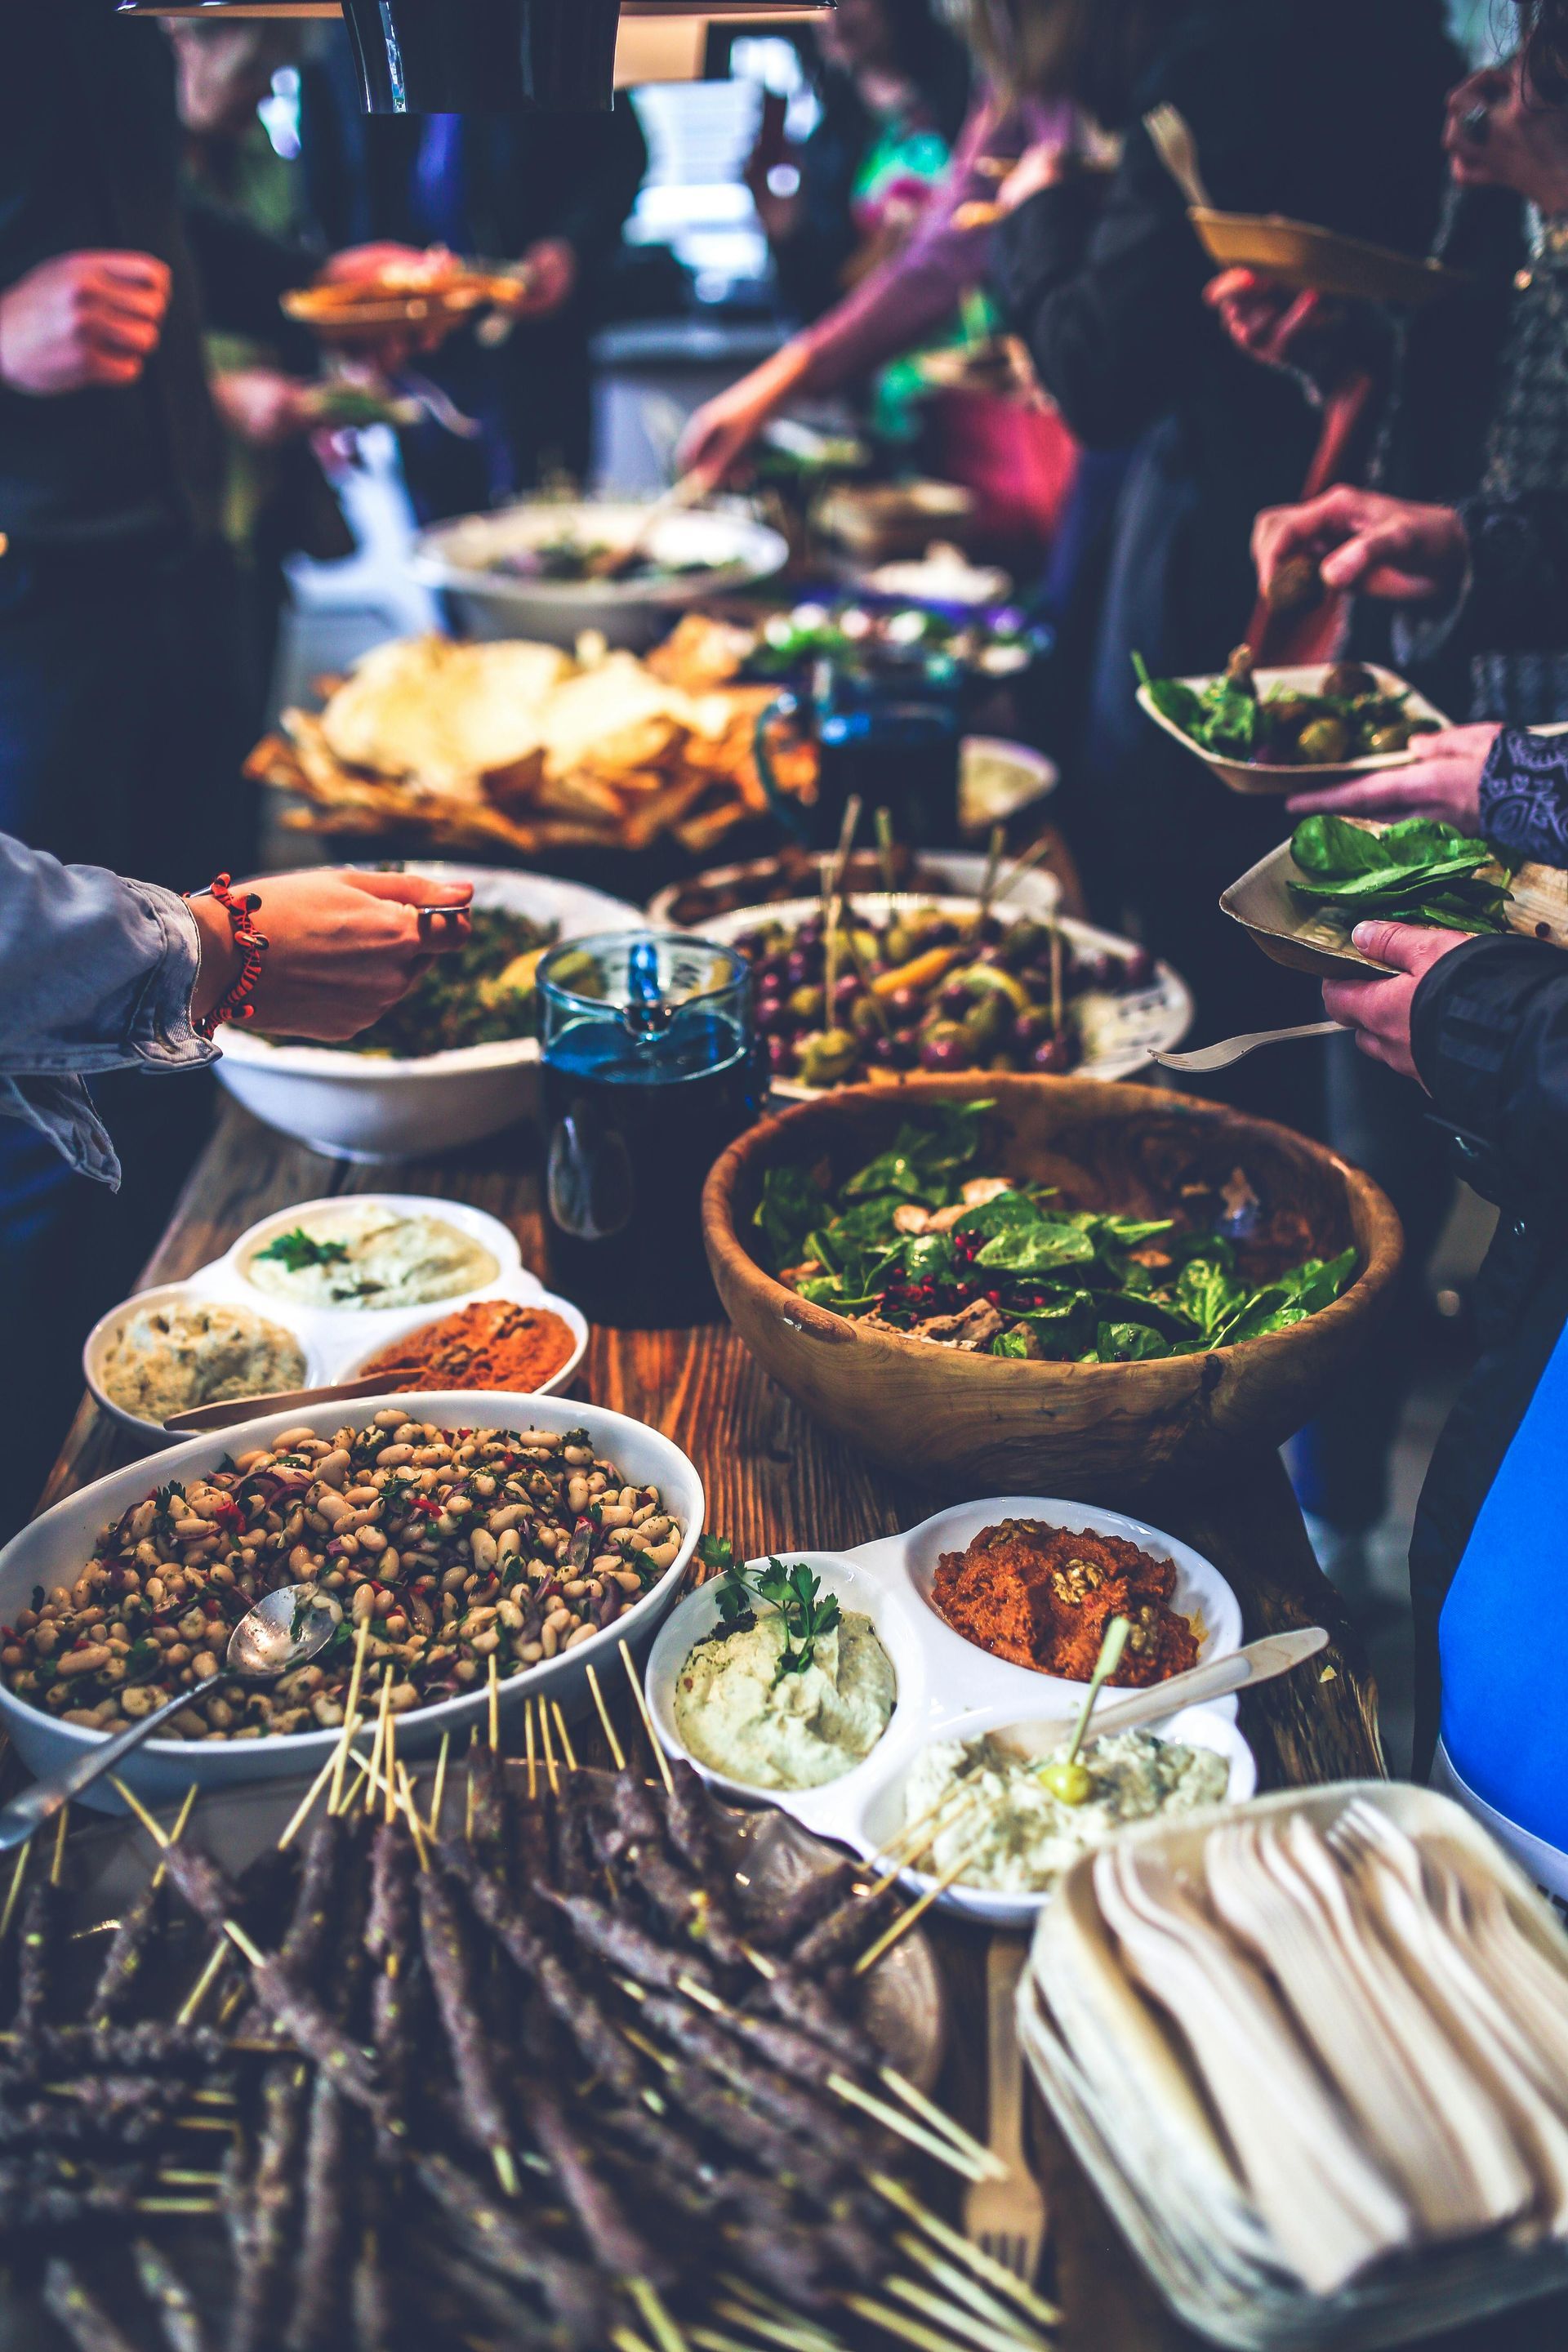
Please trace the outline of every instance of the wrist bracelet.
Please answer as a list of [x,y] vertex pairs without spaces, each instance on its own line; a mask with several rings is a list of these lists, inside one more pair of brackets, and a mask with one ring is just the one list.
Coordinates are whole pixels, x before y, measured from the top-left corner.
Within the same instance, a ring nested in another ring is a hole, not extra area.
[[254,1018],[255,1006],[249,1002],[261,973],[263,955],[270,942],[252,928],[251,918],[262,903],[256,893],[237,898],[231,889],[231,877],[227,872],[216,875],[208,887],[209,895],[223,907],[228,917],[233,944],[243,955],[240,972],[208,1014],[193,1021],[197,1033],[209,1039],[223,1022],[241,1023]]

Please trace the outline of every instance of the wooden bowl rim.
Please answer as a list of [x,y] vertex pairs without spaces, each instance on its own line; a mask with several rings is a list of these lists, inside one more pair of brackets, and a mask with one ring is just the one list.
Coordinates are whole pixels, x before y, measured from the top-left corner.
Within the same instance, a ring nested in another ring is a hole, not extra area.
[[1360,1214],[1367,1229],[1364,1263],[1345,1292],[1308,1319],[1314,1329],[1335,1330],[1373,1304],[1394,1280],[1403,1258],[1405,1235],[1393,1203],[1373,1179],[1322,1144],[1281,1124],[1192,1096],[1130,1083],[1015,1073],[983,1078],[965,1074],[910,1077],[895,1087],[867,1085],[841,1088],[821,1099],[791,1105],[744,1132],[717,1160],[703,1186],[701,1225],[717,1279],[731,1279],[782,1319],[785,1307],[797,1331],[837,1346],[856,1344],[926,1362],[935,1360],[965,1366],[961,1380],[1006,1360],[1010,1373],[1074,1375],[1082,1382],[1100,1376],[1157,1375],[1173,1386],[1189,1386],[1211,1361],[1261,1363],[1296,1339],[1305,1325],[1185,1356],[1116,1364],[1000,1359],[978,1352],[934,1349],[928,1341],[893,1331],[868,1330],[858,1322],[804,1299],[777,1281],[750,1255],[735,1225],[734,1199],[742,1171],[753,1160],[773,1158],[773,1146],[791,1126],[822,1121],[838,1105],[866,1100],[888,1108],[945,1097],[963,1100],[994,1094],[998,1101],[1022,1088],[1044,1089],[1092,1105],[1130,1098],[1134,1110],[1188,1118],[1236,1131],[1261,1131],[1342,1178],[1352,1224]]

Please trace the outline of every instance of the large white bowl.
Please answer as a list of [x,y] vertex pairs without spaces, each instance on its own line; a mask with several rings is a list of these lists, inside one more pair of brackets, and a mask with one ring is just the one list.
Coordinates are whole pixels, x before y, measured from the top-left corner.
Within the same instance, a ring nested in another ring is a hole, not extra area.
[[742,590],[779,572],[788,558],[787,543],[779,532],[742,514],[711,510],[671,511],[649,529],[645,545],[654,558],[674,563],[699,562],[705,568],[694,573],[644,579],[567,582],[520,577],[494,570],[496,561],[572,533],[609,546],[629,541],[638,531],[647,509],[635,503],[538,501],[464,519],[429,530],[417,540],[412,568],[418,581],[453,598],[464,629],[485,638],[532,637],[571,647],[584,629],[598,630],[613,646],[647,646],[664,634],[671,619],[699,598]]
[[[331,1403],[272,1415],[195,1439],[99,1480],[40,1516],[0,1551],[0,1622],[11,1623],[37,1588],[74,1582],[91,1558],[99,1530],[165,1481],[202,1475],[223,1459],[267,1444],[287,1429],[309,1427],[322,1436],[385,1408],[402,1406],[411,1418],[449,1427],[585,1428],[596,1452],[616,1463],[632,1483],[654,1485],[685,1529],[679,1553],[657,1585],[594,1638],[500,1685],[499,1703],[503,1717],[515,1713],[529,1696],[556,1701],[569,1717],[586,1709],[588,1663],[604,1677],[621,1673],[616,1645],[622,1638],[640,1652],[673,1603],[703,1528],[705,1492],[694,1465],[672,1442],[646,1423],[559,1397],[444,1391]],[[318,1770],[340,1737],[334,1730],[238,1741],[148,1741],[122,1766],[121,1776],[152,1802],[177,1799],[194,1782],[202,1790]],[[59,1721],[0,1687],[0,1714],[25,1764],[39,1777],[58,1770],[109,1735]],[[398,1747],[409,1756],[430,1749],[447,1730],[459,1734],[486,1717],[489,1693],[482,1685],[475,1692],[410,1711],[398,1719]],[[106,1779],[82,1800],[105,1811],[121,1809]]]
[[[239,1026],[224,1029],[218,1078],[258,1118],[329,1155],[366,1162],[427,1155],[479,1139],[531,1114],[537,1104],[539,1046],[534,1037],[483,1045],[399,1061],[325,1046],[274,1044]],[[432,862],[409,865],[408,872],[473,883],[475,906],[510,909],[541,924],[555,924],[562,940],[642,928],[648,919],[637,908],[588,887],[542,876]]]

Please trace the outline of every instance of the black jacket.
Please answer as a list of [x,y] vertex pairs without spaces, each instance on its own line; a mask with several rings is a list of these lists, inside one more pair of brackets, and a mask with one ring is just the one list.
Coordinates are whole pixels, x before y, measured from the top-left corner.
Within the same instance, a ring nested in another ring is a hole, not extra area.
[[116,17],[115,0],[51,0],[38,7],[16,3],[0,23],[0,287],[12,285],[42,261],[73,250],[115,247],[150,252],[169,264],[173,293],[160,343],[137,383],[40,399],[0,387],[0,518],[17,548],[177,547],[216,536],[224,464],[222,443],[208,397],[201,338],[203,320],[240,331],[277,328],[279,293],[300,279],[300,256],[212,206],[184,207],[172,56],[162,26]]
[[1412,1025],[1413,1055],[1442,1122],[1456,1137],[1460,1173],[1502,1212],[1478,1291],[1482,1353],[1438,1440],[1419,1502],[1409,1559],[1416,1632],[1416,1770],[1424,1771],[1435,1747],[1438,1717],[1437,1616],[1480,1508],[1568,1318],[1568,963],[1557,948],[1521,938],[1468,940],[1434,965],[1415,992]]
[[1317,436],[1317,420],[1293,381],[1239,354],[1200,297],[1215,270],[1187,218],[1185,202],[1143,129],[1142,116],[1158,103],[1174,104],[1191,127],[1209,196],[1223,210],[1283,214],[1418,254],[1430,248],[1444,182],[1439,138],[1446,91],[1462,70],[1434,0],[1191,0],[1131,97],[1122,163],[1108,184],[1090,174],[1041,192],[998,226],[994,249],[994,289],[1075,436],[1092,447],[1130,444],[1164,419],[1175,425],[1168,463],[1194,493],[1168,588],[1166,668],[1213,667],[1243,632],[1255,594],[1247,543],[1257,509],[1297,496]]

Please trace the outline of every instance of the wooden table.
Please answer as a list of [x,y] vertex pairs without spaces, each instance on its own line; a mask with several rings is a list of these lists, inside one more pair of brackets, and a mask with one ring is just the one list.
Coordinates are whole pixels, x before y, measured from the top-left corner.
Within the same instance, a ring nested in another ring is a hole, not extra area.
[[[912,1525],[943,1500],[868,1465],[848,1440],[820,1428],[765,1380],[726,1324],[640,1332],[594,1329],[579,1385],[589,1401],[657,1425],[690,1454],[707,1486],[710,1528],[731,1536],[742,1558],[795,1546],[842,1549]],[[1111,1507],[1125,1502],[1210,1557],[1240,1595],[1247,1637],[1315,1622],[1331,1629],[1331,1647],[1307,1669],[1241,1702],[1263,1787],[1383,1774],[1374,1690],[1363,1654],[1315,1559],[1278,1456],[1243,1462],[1202,1489],[1165,1482],[1133,1497],[1111,1493],[1098,1498]],[[396,1187],[469,1202],[503,1219],[518,1235],[525,1265],[543,1270],[539,1191],[531,1135],[522,1129],[461,1154],[387,1171],[334,1161],[286,1140],[230,1105],[185,1188],[145,1282],[178,1281],[220,1254],[255,1220],[312,1197]],[[1037,2104],[1032,2118],[1036,2160],[1051,2207],[1056,2289],[1064,2307],[1063,2352],[1173,2352],[1199,2342],[1166,2313]],[[952,1993],[952,2037],[942,2096],[973,2130],[984,2131],[984,1937],[942,1920],[934,1928]],[[43,1497],[49,1503],[136,1456],[136,1441],[85,1401]],[[1566,2339],[1555,2304],[1444,2343],[1486,2352]],[[598,1726],[584,1726],[584,1760],[601,1761]],[[1529,2332],[1546,2312],[1557,2315],[1554,2338]]]

